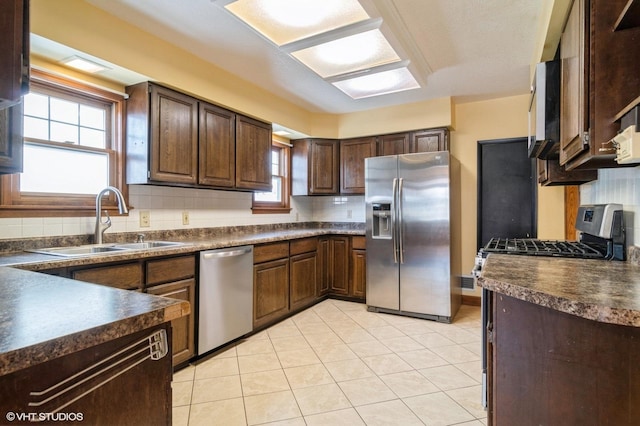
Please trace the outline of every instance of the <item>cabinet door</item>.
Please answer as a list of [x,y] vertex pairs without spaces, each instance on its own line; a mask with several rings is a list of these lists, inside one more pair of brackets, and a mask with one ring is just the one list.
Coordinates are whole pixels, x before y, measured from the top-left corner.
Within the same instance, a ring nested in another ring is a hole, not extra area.
[[350,288],[351,289],[350,294],[355,297],[365,298],[366,290],[366,250],[358,249],[353,249],[351,252],[350,279],[351,283]]
[[24,0],[0,1],[0,108],[5,108],[20,102],[22,95],[28,93],[29,75],[29,32],[29,0]]
[[379,136],[377,140],[378,144],[377,149],[377,155],[381,156],[392,155],[396,155],[403,154],[409,151],[409,133],[402,133],[400,134],[395,134]]
[[196,286],[195,279],[183,280],[147,288],[146,293],[154,295],[188,301],[191,306],[191,314],[171,321],[172,333],[172,361],[174,366],[187,361],[195,355],[195,341],[194,337],[195,329],[195,296]]
[[128,290],[142,290],[143,277],[141,264],[137,263],[132,263],[93,267],[78,269],[71,271],[70,278],[78,280],[98,284],[106,285],[117,288]]
[[[52,417],[40,424],[37,414],[35,424],[130,425],[170,425],[172,413],[172,374],[171,361],[168,354],[158,359],[151,359],[149,354],[156,351],[150,347],[151,338],[157,330],[165,330],[170,343],[170,334],[167,323],[147,329],[41,363],[36,362],[31,366],[3,376],[0,388],[0,410],[4,413],[56,413],[58,417]],[[44,403],[36,408],[28,406],[35,401]],[[33,424],[29,421],[15,421],[16,424]],[[33,391],[45,391],[43,395],[32,395]],[[13,424],[4,420],[4,414],[2,424]]]
[[0,110],[0,173],[4,174],[21,172],[23,165],[23,128],[22,124],[23,120],[22,107],[22,102],[17,105]]
[[330,277],[329,270],[330,264],[329,260],[330,256],[330,252],[329,237],[320,237],[318,243],[317,259],[318,263],[318,281],[317,296],[319,297],[328,293],[330,289]]
[[347,194],[364,194],[365,168],[365,158],[376,156],[376,137],[367,137],[340,141],[340,154],[341,170],[340,177],[341,187],[340,192]]
[[150,131],[151,155],[149,167],[151,181],[188,184],[196,184],[197,174],[198,134],[198,103],[196,99],[172,90],[151,84],[151,120]]
[[561,68],[561,83],[560,154],[560,164],[563,165],[580,154],[588,148],[584,135],[588,129],[588,98],[587,93],[588,85],[586,80],[589,74],[588,63],[585,59],[588,34],[584,31],[585,21],[585,0],[575,0],[572,6],[560,44]]
[[349,295],[349,260],[350,256],[349,249],[349,237],[345,236],[336,236],[330,238],[329,242],[330,248],[329,268],[330,286],[330,291],[335,294],[344,295]]
[[272,142],[271,125],[239,115],[236,115],[236,180],[235,184],[236,188],[260,191],[270,191],[272,187],[271,179],[272,175],[271,166],[271,146]]
[[314,140],[311,144],[310,150],[309,183],[309,195],[320,194],[338,194],[339,190],[339,148],[338,141],[330,140]]
[[448,129],[427,129],[425,130],[411,132],[409,143],[409,153],[427,152],[444,151],[449,149],[448,134]]
[[290,259],[290,309],[294,310],[308,305],[314,301],[316,297],[317,278],[318,274],[317,269],[317,254],[314,250],[313,252],[292,256]]
[[253,326],[256,328],[276,320],[289,312],[289,258],[254,265],[254,289]]
[[235,185],[235,169],[236,165],[235,154],[235,114],[230,111],[200,101],[199,112],[199,161],[198,184],[232,189]]

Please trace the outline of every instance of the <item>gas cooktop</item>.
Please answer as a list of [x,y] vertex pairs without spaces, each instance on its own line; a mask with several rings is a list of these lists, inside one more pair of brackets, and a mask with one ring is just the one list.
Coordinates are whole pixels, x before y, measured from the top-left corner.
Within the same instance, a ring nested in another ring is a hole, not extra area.
[[606,246],[590,245],[580,242],[550,240],[522,239],[493,238],[484,246],[483,251],[487,253],[495,253],[514,254],[544,256],[570,257],[583,258],[605,258],[606,252]]

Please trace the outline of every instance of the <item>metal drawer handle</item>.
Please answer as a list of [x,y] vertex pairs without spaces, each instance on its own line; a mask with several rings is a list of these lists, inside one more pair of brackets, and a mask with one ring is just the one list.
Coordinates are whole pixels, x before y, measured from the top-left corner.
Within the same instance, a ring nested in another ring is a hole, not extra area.
[[237,250],[225,251],[213,252],[205,253],[202,255],[204,259],[239,256],[239,255],[246,254],[251,252],[251,247]]
[[[122,370],[116,372],[75,397],[54,409],[46,411],[56,413],[76,401],[138,365],[149,359],[156,360],[164,358],[168,352],[168,343],[166,329],[160,329],[144,338],[139,340],[67,378],[44,390],[30,392],[30,396],[44,398],[27,404],[32,407],[39,407],[60,397],[108,371],[120,366],[125,366]],[[111,364],[106,364],[111,360],[131,350],[135,351]],[[62,387],[77,378],[82,378],[70,386]],[[138,359],[132,358],[146,353],[146,355]],[[47,397],[47,396],[61,387],[62,389]],[[138,347],[145,342],[146,346]]]

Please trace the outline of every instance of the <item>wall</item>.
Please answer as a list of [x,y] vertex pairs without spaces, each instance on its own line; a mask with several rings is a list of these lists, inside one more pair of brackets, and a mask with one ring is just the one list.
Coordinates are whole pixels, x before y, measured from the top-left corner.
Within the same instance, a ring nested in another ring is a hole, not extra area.
[[[529,95],[523,95],[478,102],[463,103],[455,105],[455,130],[451,134],[451,152],[461,162],[461,178],[462,218],[461,222],[462,244],[460,250],[462,258],[462,273],[469,273],[472,269],[476,253],[477,215],[477,141],[527,136],[528,129],[527,116]],[[564,193],[562,187],[538,187],[538,234],[539,238],[564,239]]]
[[640,246],[640,167],[629,168],[602,169],[598,171],[598,180],[581,185],[580,190],[581,204],[590,204],[619,203],[623,205],[625,227],[627,246],[631,245]]

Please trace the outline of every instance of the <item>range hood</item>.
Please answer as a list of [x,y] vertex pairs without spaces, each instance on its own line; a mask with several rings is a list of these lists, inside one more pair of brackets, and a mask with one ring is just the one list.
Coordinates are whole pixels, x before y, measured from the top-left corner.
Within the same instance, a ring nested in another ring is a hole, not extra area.
[[560,60],[554,60],[537,64],[534,80],[532,85],[529,112],[529,142],[528,153],[530,158],[538,158],[545,159],[557,157],[558,153],[560,133]]

